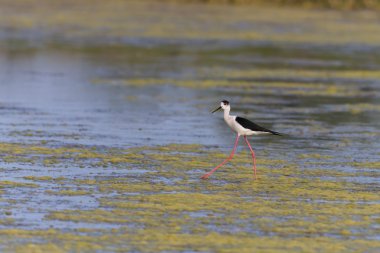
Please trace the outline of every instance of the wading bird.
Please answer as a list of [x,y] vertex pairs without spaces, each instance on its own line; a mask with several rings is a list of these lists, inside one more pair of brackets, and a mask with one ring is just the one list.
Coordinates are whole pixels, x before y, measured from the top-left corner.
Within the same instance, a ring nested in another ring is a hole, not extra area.
[[237,134],[233,150],[227,159],[213,169],[208,173],[202,176],[201,179],[206,179],[219,168],[230,160],[232,159],[237,147],[239,138],[241,136],[243,136],[245,141],[247,144],[251,152],[253,160],[253,168],[255,179],[257,179],[256,168],[256,161],[255,154],[246,136],[255,135],[269,134],[276,135],[281,135],[280,133],[267,129],[256,124],[247,119],[241,117],[230,115],[230,111],[231,107],[229,101],[223,100],[218,108],[211,112],[213,113],[221,109],[225,110],[224,111],[224,119],[227,124],[231,129],[237,133]]

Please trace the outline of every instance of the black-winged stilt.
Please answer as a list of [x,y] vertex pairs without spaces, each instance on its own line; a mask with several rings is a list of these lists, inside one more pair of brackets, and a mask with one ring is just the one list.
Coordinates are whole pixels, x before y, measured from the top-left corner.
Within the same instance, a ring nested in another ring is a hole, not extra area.
[[274,135],[281,135],[280,133],[267,129],[256,124],[247,119],[241,117],[235,116],[229,114],[231,109],[230,104],[227,100],[223,100],[218,108],[211,112],[213,113],[221,109],[225,110],[224,111],[224,119],[227,124],[231,129],[237,133],[235,142],[234,147],[229,157],[209,172],[201,177],[202,179],[206,179],[219,168],[230,160],[232,159],[237,147],[238,141],[240,136],[244,136],[244,138],[251,152],[253,160],[253,168],[255,179],[257,179],[256,170],[256,161],[255,154],[246,136],[253,135],[271,134]]

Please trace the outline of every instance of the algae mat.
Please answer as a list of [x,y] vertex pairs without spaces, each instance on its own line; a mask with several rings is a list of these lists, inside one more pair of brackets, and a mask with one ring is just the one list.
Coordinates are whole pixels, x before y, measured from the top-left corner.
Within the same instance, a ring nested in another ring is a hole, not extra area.
[[[3,143],[1,147],[2,153],[18,154],[14,161],[27,160],[35,165],[44,166],[47,172],[44,176],[24,176],[17,181],[1,181],[3,206],[8,206],[2,223],[1,236],[3,250],[21,252],[122,252],[195,251],[246,252],[321,252],[375,252],[380,248],[379,233],[380,198],[378,192],[378,185],[350,182],[349,178],[368,175],[380,179],[380,172],[339,172],[332,169],[309,169],[281,160],[273,160],[268,155],[258,159],[259,179],[254,182],[250,165],[251,160],[248,152],[243,152],[237,156],[231,165],[221,169],[208,181],[198,180],[203,172],[222,159],[224,155],[199,145],[173,145],[124,149],[103,149],[80,147],[48,148],[50,147]],[[15,217],[23,215],[42,216],[41,222],[52,227],[45,229],[25,229]],[[59,175],[52,176],[48,171],[52,166]],[[70,170],[75,170],[77,177],[66,176]],[[46,195],[43,199],[37,195]]]
[[379,19],[377,12],[368,10],[355,12],[311,10],[303,10],[287,8],[265,8],[257,6],[246,6],[194,4],[180,4],[167,1],[139,1],[129,0],[125,1],[113,0],[105,2],[98,0],[89,2],[85,0],[77,1],[20,0],[16,2],[9,0],[1,0],[0,25],[3,31],[0,35],[1,38],[22,39],[34,42],[75,41],[85,41],[91,43],[128,43],[140,45],[142,39],[146,44],[182,41],[191,41],[200,42],[207,40],[216,45],[222,41],[230,42],[235,41],[246,42],[252,41],[264,43],[272,42],[279,43],[325,44],[343,45],[348,44],[352,46],[359,44],[376,46],[380,44]]

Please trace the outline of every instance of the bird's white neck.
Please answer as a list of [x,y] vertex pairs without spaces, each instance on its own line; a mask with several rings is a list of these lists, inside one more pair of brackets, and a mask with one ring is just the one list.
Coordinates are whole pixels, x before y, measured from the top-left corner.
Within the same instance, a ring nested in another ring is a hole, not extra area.
[[230,114],[230,108],[226,108],[225,110],[224,108],[224,119],[225,119],[229,118]]

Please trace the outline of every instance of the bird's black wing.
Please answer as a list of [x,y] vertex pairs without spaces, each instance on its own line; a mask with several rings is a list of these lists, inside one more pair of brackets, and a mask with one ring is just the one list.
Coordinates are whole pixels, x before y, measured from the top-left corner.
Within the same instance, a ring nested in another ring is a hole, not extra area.
[[254,131],[261,132],[265,132],[270,133],[274,135],[281,135],[280,133],[267,129],[258,125],[247,119],[239,117],[236,117],[236,121],[245,128]]

